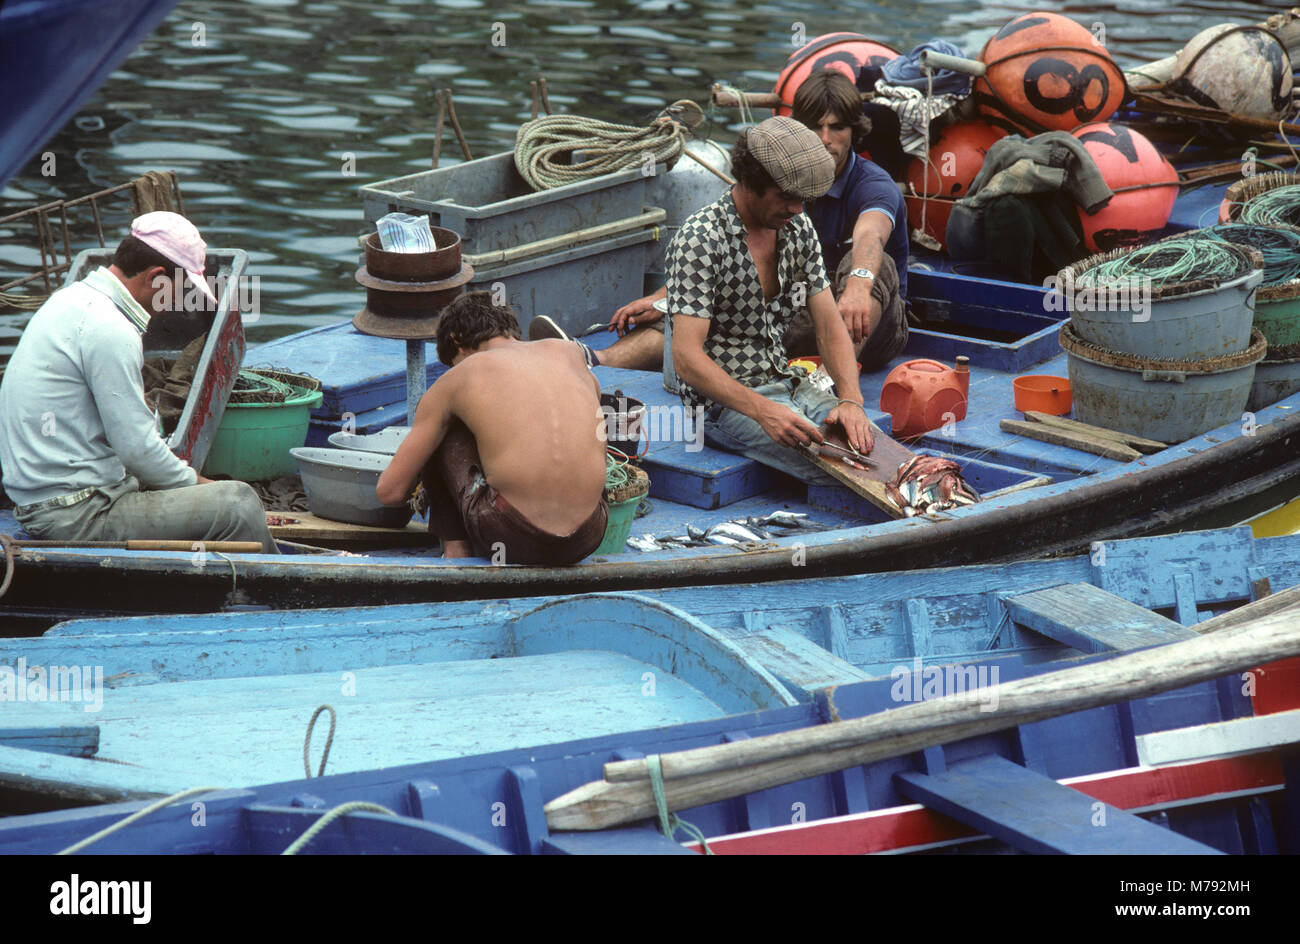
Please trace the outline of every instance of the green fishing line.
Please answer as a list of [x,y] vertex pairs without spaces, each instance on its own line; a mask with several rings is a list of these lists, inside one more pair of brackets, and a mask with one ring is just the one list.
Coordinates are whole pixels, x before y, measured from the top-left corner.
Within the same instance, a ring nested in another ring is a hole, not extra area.
[[1100,284],[1130,280],[1134,278],[1149,279],[1153,288],[1201,280],[1224,281],[1248,272],[1248,263],[1224,243],[1215,240],[1186,236],[1166,240],[1125,254],[1098,264],[1085,272]]
[[1300,232],[1251,223],[1224,223],[1198,232],[1206,238],[1250,246],[1260,252],[1264,261],[1264,284],[1270,285],[1288,282],[1300,278]]
[[1300,226],[1300,185],[1289,185],[1272,189],[1250,199],[1241,207],[1240,222],[1266,225],[1279,223]]

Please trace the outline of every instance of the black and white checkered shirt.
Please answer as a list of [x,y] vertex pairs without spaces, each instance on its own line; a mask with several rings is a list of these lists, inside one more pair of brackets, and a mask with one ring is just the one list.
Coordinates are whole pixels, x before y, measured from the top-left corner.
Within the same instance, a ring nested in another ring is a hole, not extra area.
[[[746,242],[746,231],[729,190],[717,201],[691,215],[671,242],[666,258],[668,311],[673,314],[710,319],[704,352],[736,381],[753,388],[798,373],[787,367],[783,337],[792,318],[817,293],[829,287],[822,260],[822,250],[813,225],[805,214],[798,215],[776,233],[780,294],[766,302],[761,283]],[[710,400],[683,382],[680,395],[686,407],[711,406]]]

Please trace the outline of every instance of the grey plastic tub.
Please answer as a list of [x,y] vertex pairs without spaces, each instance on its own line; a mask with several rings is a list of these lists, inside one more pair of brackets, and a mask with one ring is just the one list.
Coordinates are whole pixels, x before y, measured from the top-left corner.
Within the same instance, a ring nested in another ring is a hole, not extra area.
[[1072,389],[1074,417],[1080,421],[1169,443],[1178,443],[1230,423],[1239,422],[1245,412],[1257,363],[1263,359],[1267,348],[1262,335],[1255,331],[1254,341],[1247,350],[1227,357],[1184,362],[1118,357],[1079,340],[1068,325],[1062,330],[1061,343],[1068,353],[1068,374]]
[[[1149,310],[1123,297],[1081,298],[1082,306],[1072,304],[1070,312],[1071,323],[1083,341],[1114,351],[1144,357],[1180,360],[1212,358],[1244,351],[1250,344],[1256,289],[1263,279],[1263,269],[1252,269],[1247,273],[1213,287],[1165,298],[1148,298]],[[1092,258],[1061,272],[1060,280],[1067,293],[1071,283],[1078,293],[1089,269],[1105,256]],[[1230,245],[1232,252],[1249,257],[1247,251]]]
[[378,479],[391,460],[390,456],[375,453],[313,447],[299,447],[290,451],[297,463],[311,512],[317,516],[343,522],[380,527],[403,528],[414,514],[409,506],[390,507],[380,503],[375,492]]
[[372,434],[360,434],[341,431],[330,434],[327,439],[330,445],[339,449],[378,454],[390,457],[394,455],[410,431],[410,426],[393,426]]
[[[508,249],[593,226],[629,218],[642,212],[648,179],[638,167],[543,191],[533,191],[515,168],[513,151],[463,163],[364,185],[359,189],[367,220],[372,224],[388,212],[425,213],[434,224],[457,232],[462,238],[462,252],[469,255]],[[657,173],[664,173],[664,165],[657,166]]]
[[1300,391],[1300,354],[1291,358],[1276,360],[1267,358],[1259,363],[1256,367],[1247,405],[1248,410],[1255,411],[1284,399]]
[[566,249],[499,266],[478,268],[466,291],[503,291],[509,305],[513,307],[525,332],[531,320],[545,314],[573,335],[594,323],[608,321],[616,309],[642,295],[647,250],[657,235],[653,227],[585,243]]

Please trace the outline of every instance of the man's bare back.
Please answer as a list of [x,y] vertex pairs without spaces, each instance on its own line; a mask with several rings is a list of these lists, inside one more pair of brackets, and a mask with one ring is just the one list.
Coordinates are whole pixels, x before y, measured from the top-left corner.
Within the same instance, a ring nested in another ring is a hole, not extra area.
[[379,498],[392,505],[405,499],[454,418],[461,420],[474,436],[486,481],[538,529],[561,536],[570,534],[590,516],[602,496],[605,482],[605,443],[600,437],[599,387],[575,344],[559,341],[524,342],[498,336],[460,357],[422,398],[412,429],[379,483]]
[[452,412],[465,423],[475,437],[487,481],[538,528],[560,536],[571,532],[590,515],[605,488],[605,443],[597,436],[600,421],[599,386],[576,346],[561,340],[531,342],[509,341],[466,359],[454,369],[464,374],[450,401]]

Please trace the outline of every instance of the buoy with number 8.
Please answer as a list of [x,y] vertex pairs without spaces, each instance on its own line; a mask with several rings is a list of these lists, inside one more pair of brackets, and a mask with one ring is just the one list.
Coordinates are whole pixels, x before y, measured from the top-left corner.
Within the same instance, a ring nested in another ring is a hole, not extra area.
[[1079,210],[1086,245],[1095,253],[1149,242],[1166,226],[1178,193],[1178,175],[1174,168],[1145,136],[1118,123],[1094,122],[1075,129],[1073,133],[1092,157],[1102,177],[1115,194],[1105,207],[1092,216]]
[[879,66],[897,57],[898,51],[863,34],[851,32],[836,32],[816,37],[792,53],[779,75],[773,91],[784,103],[774,111],[778,115],[789,116],[795,93],[804,80],[815,71],[831,68],[839,70],[856,83],[859,71],[864,65]]
[[1056,13],[1034,12],[1014,18],[987,42],[979,56],[986,68],[985,75],[977,79],[972,90],[981,115],[994,124],[1018,132],[1037,133],[1050,130],[1068,131],[1082,123],[1108,120],[1127,96],[1124,75],[1104,47],[1089,29],[1069,18]]

